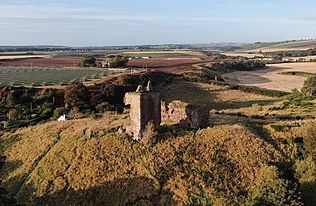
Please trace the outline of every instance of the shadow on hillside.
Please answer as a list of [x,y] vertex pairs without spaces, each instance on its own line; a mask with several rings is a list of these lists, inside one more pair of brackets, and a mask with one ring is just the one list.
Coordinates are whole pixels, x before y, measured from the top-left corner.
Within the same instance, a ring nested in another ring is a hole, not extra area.
[[160,143],[166,142],[168,140],[177,139],[179,136],[190,135],[194,136],[194,129],[187,128],[183,126],[180,125],[180,123],[173,123],[175,124],[167,125],[161,125],[158,131],[159,136],[158,134],[157,140],[154,145]]
[[244,72],[240,74],[236,74],[236,72],[232,73],[229,73],[222,76],[222,77],[226,82],[234,84],[252,85],[255,84],[262,84],[271,82],[271,80],[264,77],[262,75],[250,72]]
[[263,76],[264,75],[274,74],[276,72],[280,72],[285,71],[292,68],[285,68],[269,67],[268,69],[253,71],[240,71],[228,73],[223,75],[223,79],[227,82],[231,83],[240,84],[238,83],[245,85],[262,84],[271,82],[271,80]]
[[274,148],[276,150],[284,157],[287,158],[287,156],[279,146],[277,142],[272,138],[267,130],[261,125],[254,122],[247,122],[245,125],[249,130],[254,132],[259,137]]
[[[21,192],[18,198],[20,203],[35,205],[94,205],[109,205],[113,206],[126,205],[151,205],[160,203],[162,195],[165,201],[169,201],[167,193],[166,196],[160,193],[160,188],[159,184],[152,179],[145,177],[140,176],[136,177],[121,179],[117,179],[110,182],[107,182],[103,185],[99,187],[95,187],[87,189],[76,190],[72,189],[64,189],[58,192],[51,195],[45,195],[41,197],[37,197],[33,196],[36,192],[31,185],[27,185],[27,188],[24,188],[24,197]],[[50,193],[47,190],[46,193]]]
[[6,161],[4,165],[0,174],[8,174],[19,168],[19,167],[23,165],[23,162],[21,161]]
[[253,100],[242,102],[232,102],[218,103],[214,103],[211,105],[210,106],[211,109],[223,109],[221,110],[230,109],[238,109],[252,107],[253,105],[257,105],[264,106],[270,105],[278,101],[274,99],[270,99],[272,100]]
[[[16,193],[23,182],[23,177],[19,176],[21,175],[10,177],[11,178],[7,178],[14,173],[13,172],[21,166],[23,165],[23,162],[21,161],[5,161],[3,165],[2,164],[2,168],[0,164],[0,181],[1,185],[0,186],[7,187],[12,193]],[[1,182],[1,180],[5,181],[6,182]]]
[[176,83],[171,85],[161,92],[163,101],[167,103],[178,100],[184,102],[194,105],[206,105],[209,110],[214,109],[220,110],[229,109],[237,109],[250,107],[256,104],[257,105],[263,106],[272,104],[278,100],[274,99],[261,99],[245,101],[226,100],[224,101],[220,98],[219,94],[228,90],[225,88],[207,89],[199,88],[196,84],[192,82],[182,81],[181,84]]
[[301,185],[300,189],[301,187],[302,198],[306,206],[307,205],[316,205],[316,194],[315,196],[316,190],[316,182],[314,181],[310,181],[312,182],[306,182],[302,184]]

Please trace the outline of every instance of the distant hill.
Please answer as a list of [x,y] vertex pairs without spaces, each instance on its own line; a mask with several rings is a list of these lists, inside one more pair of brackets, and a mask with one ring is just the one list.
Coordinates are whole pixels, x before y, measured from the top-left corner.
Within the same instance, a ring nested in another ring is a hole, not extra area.
[[246,44],[238,43],[229,43],[221,42],[223,43],[218,43],[196,44],[171,44],[149,45],[143,45],[121,46],[96,46],[78,47],[56,46],[47,45],[31,46],[0,46],[0,52],[24,52],[39,51],[43,52],[64,51],[72,51],[83,50],[87,51],[98,50],[129,50],[133,51],[138,50],[187,50],[191,49],[194,50],[234,50],[239,49]]
[[314,39],[312,40],[293,40],[289,41],[273,42],[258,42],[244,46],[241,50],[248,51],[256,51],[269,52],[280,51],[299,50],[305,50],[312,49],[316,48],[316,40]]

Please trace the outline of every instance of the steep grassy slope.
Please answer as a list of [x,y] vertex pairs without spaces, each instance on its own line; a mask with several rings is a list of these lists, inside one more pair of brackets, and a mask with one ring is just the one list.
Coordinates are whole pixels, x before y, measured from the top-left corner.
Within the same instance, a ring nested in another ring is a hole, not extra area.
[[8,158],[1,175],[4,179],[4,184],[10,193],[16,196],[20,203],[32,205],[131,205],[136,204],[143,205],[158,204],[162,205],[173,204],[203,204],[212,203],[216,205],[234,205],[244,203],[250,205],[264,197],[262,186],[277,184],[278,196],[265,197],[265,201],[275,201],[290,205],[301,205],[289,181],[281,178],[279,171],[275,165],[282,162],[286,162],[284,155],[270,143],[242,125],[228,126],[218,126],[196,132],[180,130],[175,131],[170,127],[164,127],[160,132],[161,140],[152,147],[146,147],[132,141],[126,135],[117,133],[117,128],[127,116],[110,115],[100,120],[80,120],[63,123],[52,122],[42,125],[19,130],[12,134],[7,134],[2,141],[2,146],[5,141],[4,153]]

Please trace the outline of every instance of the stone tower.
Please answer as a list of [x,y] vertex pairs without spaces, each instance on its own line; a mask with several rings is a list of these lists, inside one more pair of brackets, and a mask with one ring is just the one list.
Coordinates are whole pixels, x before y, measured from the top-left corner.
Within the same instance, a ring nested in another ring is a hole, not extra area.
[[152,122],[157,129],[161,122],[161,101],[160,94],[154,91],[150,81],[145,89],[142,85],[138,86],[137,91],[132,93],[126,93],[125,98],[125,104],[131,106],[130,112],[131,124],[127,129],[127,133],[128,132],[133,135],[134,139],[138,141],[143,138],[143,134],[147,125]]

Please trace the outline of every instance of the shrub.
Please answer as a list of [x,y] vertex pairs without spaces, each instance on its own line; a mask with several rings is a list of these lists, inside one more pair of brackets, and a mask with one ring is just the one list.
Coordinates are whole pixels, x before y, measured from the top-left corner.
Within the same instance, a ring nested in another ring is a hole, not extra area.
[[61,115],[65,114],[66,110],[64,107],[59,107],[55,109],[53,114],[53,118],[56,119],[60,117]]
[[316,205],[316,195],[315,197],[316,191],[316,162],[314,158],[310,155],[305,159],[303,160],[296,161],[295,166],[296,177],[299,179],[300,184],[300,188],[302,195],[303,200],[306,205]]
[[75,107],[71,108],[71,109],[68,115],[72,118],[78,119],[83,117],[83,116],[82,112],[81,114],[79,108],[78,107]]
[[314,106],[314,104],[310,102],[313,98],[306,96],[295,89],[295,90],[291,91],[293,92],[287,97],[288,101],[283,104],[283,109],[285,109],[293,107],[298,107],[309,108]]
[[10,121],[14,121],[19,119],[20,115],[20,113],[17,109],[14,109],[10,110],[8,114],[8,118]]
[[316,76],[311,76],[313,77],[309,77],[304,83],[304,85],[301,91],[302,91],[303,94],[307,96],[316,96]]
[[189,204],[187,205],[201,205],[210,206],[214,205],[213,201],[211,199],[208,195],[207,193],[203,192],[202,194],[198,195],[192,194],[189,200]]
[[95,67],[96,65],[96,58],[92,57],[88,57],[86,58],[82,58],[79,64],[79,66],[84,67]]
[[44,109],[41,114],[43,115],[41,116],[46,116],[51,117],[53,113],[53,110],[50,108],[46,108],[48,109]]
[[305,158],[304,159],[300,159],[295,162],[295,168],[296,178],[299,180],[301,193],[302,193],[303,200],[306,205],[316,205],[316,195],[315,197],[316,191],[316,131],[315,124],[313,123],[309,123],[308,125],[304,126],[303,131],[304,129],[303,137],[304,135],[304,141],[303,145],[305,150],[304,154]]
[[110,64],[110,67],[116,68],[121,67],[126,67],[126,66],[128,62],[128,58],[124,56],[117,55],[117,56],[114,57],[116,58],[113,58]]
[[311,124],[305,128],[304,149],[305,148],[307,153],[312,155],[315,160],[316,160],[316,130],[315,125]]
[[100,113],[104,113],[108,111],[115,111],[115,106],[112,105],[107,102],[104,102],[96,106],[96,108]]
[[299,193],[298,195],[297,189],[293,183],[280,177],[278,170],[275,166],[264,166],[257,171],[256,178],[256,182],[254,186],[251,190],[250,194],[244,205],[285,205],[303,205],[300,200]]

